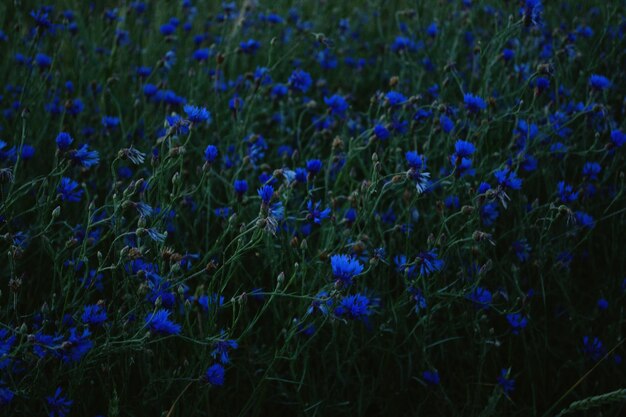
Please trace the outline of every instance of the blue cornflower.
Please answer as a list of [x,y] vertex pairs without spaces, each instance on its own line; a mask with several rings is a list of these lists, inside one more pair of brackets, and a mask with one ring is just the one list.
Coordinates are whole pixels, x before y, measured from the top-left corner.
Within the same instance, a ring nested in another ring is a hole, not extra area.
[[82,322],[89,325],[96,326],[103,324],[107,320],[107,316],[106,309],[102,306],[97,304],[95,305],[87,305],[84,307],[84,311],[81,317]]
[[146,97],[153,97],[159,90],[157,86],[153,84],[149,83],[148,83],[144,85],[143,92]]
[[216,146],[212,145],[208,145],[205,150],[204,153],[204,157],[206,162],[210,164],[214,162],[217,158],[218,154],[218,150]]
[[620,132],[622,131],[615,129],[617,130],[612,130],[610,135],[611,137],[612,144],[616,147],[622,147],[626,142],[626,133]]
[[424,380],[428,385],[435,386],[440,384],[440,379],[439,375],[438,370],[432,370],[434,371],[427,370],[422,372],[422,376]]
[[113,116],[103,116],[101,120],[102,126],[106,128],[104,129],[111,130],[112,130],[116,128],[120,125],[120,121],[119,117]]
[[589,357],[593,362],[599,361],[605,354],[605,349],[601,340],[596,337],[584,336],[583,339],[583,353]]
[[150,331],[154,333],[164,335],[179,334],[181,331],[181,326],[173,322],[168,318],[171,312],[165,309],[161,309],[153,313],[149,313],[145,319],[145,324],[149,327]]
[[99,163],[99,155],[98,151],[90,151],[87,144],[83,145],[77,150],[71,153],[70,156],[71,160],[76,164],[80,165],[85,168],[89,168]]
[[514,391],[515,387],[515,380],[509,377],[510,372],[508,369],[502,368],[499,375],[497,379],[498,384],[502,389],[506,396]]
[[464,96],[464,102],[467,109],[470,113],[477,113],[482,110],[486,109],[486,103],[481,97],[473,95],[467,92]]
[[348,286],[352,283],[352,279],[363,271],[363,266],[357,259],[348,255],[340,254],[331,256],[331,265],[333,274],[336,279]]
[[512,189],[517,190],[521,189],[522,184],[522,180],[518,178],[516,173],[513,170],[512,172],[508,166],[504,168],[496,171],[494,174],[499,184],[504,188],[508,188]]
[[608,309],[609,304],[607,300],[604,298],[600,298],[599,300],[598,298],[597,305],[599,310],[603,311],[607,309]]
[[384,126],[380,124],[376,124],[374,128],[374,134],[378,139],[382,140],[386,140],[390,137],[390,133],[388,129]]
[[82,334],[78,333],[76,328],[70,328],[70,334],[67,340],[62,343],[61,349],[57,351],[63,362],[69,363],[79,361],[93,346],[93,342],[88,337],[92,334],[88,329],[84,329]]
[[61,197],[62,201],[75,202],[79,202],[81,199],[84,191],[80,187],[78,183],[67,177],[63,177],[60,184],[57,188],[57,192]]
[[52,58],[42,53],[38,53],[35,57],[35,62],[40,69],[45,69],[49,68],[52,64]]
[[318,159],[311,159],[313,160],[308,160],[306,163],[306,169],[311,176],[313,176],[319,173],[322,167],[322,162]]
[[391,107],[395,107],[404,104],[407,100],[406,96],[405,96],[401,93],[392,90],[388,92],[385,96],[385,98],[387,102]]
[[309,90],[312,84],[312,79],[309,73],[301,69],[297,69],[293,71],[288,80],[288,84],[293,90],[305,93]]
[[609,88],[610,88],[611,84],[610,80],[606,77],[601,75],[593,74],[589,77],[589,84],[593,90],[605,90]]
[[539,23],[541,15],[543,8],[540,0],[525,0],[524,5],[520,12],[522,14],[524,23],[527,26],[536,25]]
[[526,327],[528,323],[528,319],[519,313],[512,313],[506,315],[506,319],[511,327],[513,334],[519,334],[520,331]]
[[0,406],[5,406],[9,405],[12,401],[15,395],[14,392],[9,389],[4,387],[0,387]]
[[206,382],[213,386],[222,386],[224,383],[225,371],[224,367],[220,364],[215,364],[210,366],[205,373],[204,377]]
[[409,265],[409,261],[405,255],[396,255],[393,259],[393,261],[396,265],[396,272],[402,275],[406,274],[407,278],[414,278],[417,272],[417,267],[414,265]]
[[208,59],[212,54],[211,50],[208,48],[202,48],[195,50],[193,54],[192,53],[192,58],[197,61],[202,62],[208,60]]
[[261,197],[263,204],[268,205],[270,202],[273,196],[274,192],[274,188],[270,185],[263,185],[262,187],[257,190],[257,194]]
[[69,146],[73,143],[73,139],[72,138],[69,134],[65,132],[60,132],[57,136],[55,140],[56,142],[57,148],[62,151],[63,151],[69,148]]
[[237,195],[241,196],[247,192],[248,190],[248,184],[246,180],[235,180],[233,185],[235,191]]
[[426,30],[427,35],[433,38],[434,38],[437,36],[438,32],[438,26],[436,22],[434,22],[430,24]]
[[578,197],[578,192],[574,191],[572,186],[568,184],[561,180],[557,185],[557,191],[559,195],[561,202],[567,204],[576,201]]
[[575,213],[576,223],[580,226],[584,228],[592,229],[595,225],[595,220],[592,216],[585,212],[581,211],[576,211]]
[[324,101],[327,106],[329,106],[331,114],[336,115],[341,117],[345,116],[345,114],[349,106],[347,102],[343,96],[337,94],[333,94],[330,98],[324,96]]
[[307,216],[307,220],[312,220],[314,223],[319,225],[325,218],[328,218],[331,212],[330,207],[323,210],[319,209],[321,202],[314,203],[312,200],[308,200],[307,204],[307,208],[309,212]]
[[445,133],[449,133],[454,129],[455,125],[454,121],[444,114],[440,116],[439,121],[440,125],[442,129]]
[[586,162],[583,167],[583,168],[582,172],[584,177],[585,177],[589,180],[596,180],[598,179],[598,175],[601,171],[601,165],[595,162]]
[[477,287],[466,297],[474,303],[477,308],[485,310],[489,309],[492,302],[492,294],[487,288]]
[[239,46],[242,52],[248,54],[254,54],[260,48],[261,44],[257,41],[253,39],[248,39],[250,40],[240,42]]
[[227,364],[230,362],[229,355],[229,350],[234,350],[238,348],[238,344],[236,340],[232,339],[225,340],[221,340],[216,343],[214,348],[211,354],[213,358],[219,357],[219,362],[223,364]]
[[425,158],[417,153],[416,151],[409,151],[405,153],[405,158],[410,168],[414,170],[420,170],[425,164]]
[[175,32],[176,28],[176,26],[168,22],[160,26],[160,33],[165,36],[169,36],[173,34]]
[[198,124],[198,123],[209,122],[210,124],[211,118],[211,113],[205,108],[190,105],[186,104],[183,109],[187,115],[187,118],[190,122]]
[[532,248],[531,247],[526,239],[520,239],[512,243],[512,247],[514,251],[520,262],[526,262],[529,258],[529,254]]
[[470,157],[476,150],[475,146],[471,143],[463,140],[458,140],[455,144],[455,152],[451,156],[451,161],[455,168],[455,175],[457,176],[474,175],[475,171],[472,167],[472,161]]
[[419,270],[420,274],[424,276],[428,276],[435,272],[441,271],[444,266],[444,261],[438,258],[437,249],[432,249],[432,250],[420,252],[417,257],[417,263],[419,266]]
[[371,315],[376,304],[377,304],[375,300],[370,300],[370,298],[362,294],[359,293],[343,297],[334,311],[335,315],[341,317],[345,317],[349,319],[367,321],[367,317]]
[[61,395],[63,390],[59,387],[58,387],[55,392],[54,396],[50,396],[46,397],[47,408],[49,417],[65,417],[69,412],[74,401],[68,399]]

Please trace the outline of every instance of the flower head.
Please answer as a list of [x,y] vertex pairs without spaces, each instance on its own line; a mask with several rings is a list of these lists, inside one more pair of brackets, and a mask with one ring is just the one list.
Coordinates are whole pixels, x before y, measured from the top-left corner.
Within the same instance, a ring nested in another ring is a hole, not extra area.
[[339,281],[349,286],[352,282],[353,277],[359,274],[363,271],[363,265],[356,259],[348,255],[339,254],[331,256],[331,266],[334,277]]
[[164,335],[179,334],[181,331],[181,326],[173,322],[169,318],[171,312],[165,309],[161,309],[153,313],[149,313],[145,318],[145,322],[152,333]]

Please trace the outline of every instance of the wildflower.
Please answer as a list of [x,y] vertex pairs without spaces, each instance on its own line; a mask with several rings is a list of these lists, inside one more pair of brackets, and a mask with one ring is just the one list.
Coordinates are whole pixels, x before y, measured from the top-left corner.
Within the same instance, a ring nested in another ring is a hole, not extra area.
[[183,109],[187,115],[187,119],[191,122],[197,124],[206,122],[210,123],[211,119],[211,114],[206,108],[189,105],[185,105]]
[[377,303],[366,296],[359,293],[357,294],[343,297],[334,311],[335,315],[353,320],[358,320],[367,321],[367,317],[371,315],[374,307]]
[[352,279],[363,271],[363,265],[356,259],[348,255],[339,254],[331,256],[331,265],[333,274],[336,279],[347,286],[351,285]]
[[12,401],[15,395],[14,392],[9,389],[5,387],[0,387],[0,406],[5,406],[9,405]]
[[105,308],[102,306],[97,304],[95,305],[87,305],[84,307],[84,311],[81,317],[82,322],[86,324],[94,326],[98,326],[104,323],[107,319],[107,314]]
[[580,226],[584,228],[592,229],[595,225],[595,221],[593,217],[590,215],[582,211],[576,211],[575,213],[576,223]]
[[424,251],[419,253],[416,259],[420,274],[424,276],[428,276],[434,273],[442,270],[444,266],[444,261],[438,258],[437,249],[431,249],[433,250]]
[[218,154],[218,150],[216,146],[212,145],[208,145],[205,150],[204,153],[204,157],[206,162],[210,164],[214,162],[217,158]]
[[220,364],[214,364],[209,367],[205,373],[204,378],[206,382],[213,386],[222,386],[224,383],[225,371],[224,367]]
[[392,107],[396,107],[401,105],[405,103],[407,100],[406,96],[401,93],[391,90],[393,91],[389,91],[385,96],[385,99],[388,104]]
[[523,19],[525,26],[538,25],[540,20],[541,15],[543,8],[540,0],[525,0],[524,5],[520,13],[523,15]]
[[559,194],[559,197],[562,203],[567,204],[576,201],[578,197],[578,192],[574,192],[572,186],[567,184],[563,181],[560,181],[557,185],[557,190]]
[[512,247],[514,251],[520,262],[524,262],[528,260],[530,251],[532,249],[525,238],[512,242]]
[[75,202],[79,202],[81,199],[84,191],[80,187],[78,183],[67,177],[63,177],[60,184],[57,188],[57,192],[60,196],[62,201]]
[[472,143],[462,140],[458,140],[455,144],[455,152],[451,156],[451,161],[455,168],[455,173],[457,176],[474,175],[475,171],[472,167],[471,155],[475,152],[476,148]]
[[490,291],[485,288],[477,287],[466,297],[474,303],[476,307],[483,310],[488,310],[492,302],[492,295]]
[[609,304],[607,300],[603,298],[600,298],[597,302],[598,309],[602,311],[606,310],[607,309]]
[[305,71],[300,69],[296,69],[291,75],[288,80],[288,83],[291,88],[292,89],[299,92],[306,93],[310,88],[312,84],[312,79],[309,73]]
[[482,110],[486,109],[486,103],[481,97],[473,95],[467,92],[464,96],[464,102],[467,110],[471,113],[477,113]]
[[240,42],[239,46],[241,51],[244,53],[254,55],[260,47],[261,46],[259,42],[253,39],[249,39],[248,41],[244,41]]
[[329,98],[324,96],[324,103],[329,106],[330,112],[331,114],[336,115],[340,117],[344,117],[346,112],[348,108],[348,104],[344,97],[340,95],[336,94]]
[[603,90],[610,88],[611,84],[610,80],[606,77],[601,75],[593,74],[589,77],[589,84],[591,88],[598,91]]
[[242,196],[248,191],[248,184],[246,180],[235,180],[233,186],[236,194],[241,197]]
[[436,22],[434,22],[430,24],[427,29],[426,32],[429,37],[434,38],[437,36],[438,32],[438,27]]
[[374,134],[378,139],[383,141],[388,139],[390,136],[390,132],[385,126],[378,124],[374,126]]
[[496,171],[494,174],[499,184],[504,188],[509,188],[515,190],[521,190],[522,180],[518,178],[516,173],[513,170],[512,172],[508,166],[504,168]]
[[512,393],[515,388],[515,380],[509,377],[510,372],[508,369],[502,368],[499,375],[497,379],[498,384],[502,389],[506,396]]
[[263,185],[262,187],[257,190],[257,194],[261,197],[263,204],[268,205],[269,205],[274,193],[274,188],[270,185]]
[[52,58],[47,55],[42,53],[38,53],[35,57],[35,62],[40,69],[46,69],[51,67],[52,63]]
[[618,148],[623,146],[626,142],[626,133],[624,133],[619,130],[612,130],[610,135],[613,146],[618,147]]
[[519,313],[512,313],[506,315],[506,319],[511,327],[512,333],[517,335],[520,331],[526,327],[528,323],[528,319]]
[[62,151],[67,150],[72,143],[73,143],[73,139],[72,138],[69,134],[65,132],[60,132],[57,136],[55,140],[58,149]]
[[428,187],[430,179],[430,173],[422,170],[425,169],[425,158],[414,151],[410,151],[405,154],[406,160],[410,168],[408,174],[409,177],[415,181],[418,194],[421,194]]
[[234,350],[238,348],[238,344],[236,340],[232,339],[226,340],[221,340],[216,343],[214,348],[211,354],[213,358],[219,357],[219,362],[223,364],[227,364],[230,362],[229,357],[229,351]]
[[583,353],[587,356],[594,362],[599,361],[605,354],[605,349],[601,340],[596,337],[591,338],[590,336],[583,336]]
[[417,269],[415,265],[408,265],[409,263],[407,257],[404,255],[398,255],[394,257],[394,262],[396,266],[396,270],[399,274],[404,275],[406,274],[407,278],[412,278],[416,275]]
[[440,377],[438,371],[438,370],[429,371],[431,370],[427,370],[422,372],[422,376],[424,380],[427,384],[432,386],[436,386],[440,384]]
[[70,153],[70,158],[75,164],[80,165],[85,168],[89,168],[99,163],[99,155],[97,151],[90,151],[87,144],[83,145],[77,150]]
[[307,203],[307,209],[310,213],[306,216],[308,220],[312,220],[314,223],[319,225],[325,218],[328,218],[331,212],[330,207],[323,210],[319,209],[321,202],[314,203],[311,199]]
[[598,175],[600,172],[602,168],[601,168],[600,164],[599,164],[595,162],[586,162],[583,167],[583,168],[582,172],[584,177],[585,177],[589,180],[596,180],[598,179]]
[[310,176],[314,176],[318,174],[320,171],[322,167],[322,162],[318,159],[311,159],[313,160],[308,160],[306,163],[306,169],[308,172]]
[[78,333],[76,328],[70,328],[70,334],[67,340],[62,343],[61,348],[57,353],[61,357],[62,361],[67,363],[79,361],[93,346],[93,342],[87,338],[92,334],[88,329],[83,330],[82,334]]
[[171,312],[165,309],[160,309],[153,313],[149,313],[145,319],[145,324],[149,327],[150,331],[157,334],[166,335],[179,334],[181,331],[181,326],[173,322],[168,318]]
[[68,399],[61,395],[63,390],[59,387],[58,387],[55,392],[54,396],[50,396],[46,397],[46,401],[48,412],[48,417],[65,417],[70,411],[73,401]]
[[124,158],[130,160],[133,164],[138,165],[143,163],[145,159],[145,153],[143,153],[131,146],[130,148],[125,148],[121,150],[118,154],[120,158]]
[[103,116],[101,120],[102,125],[108,130],[112,130],[116,128],[120,125],[120,121],[119,117],[111,116]]

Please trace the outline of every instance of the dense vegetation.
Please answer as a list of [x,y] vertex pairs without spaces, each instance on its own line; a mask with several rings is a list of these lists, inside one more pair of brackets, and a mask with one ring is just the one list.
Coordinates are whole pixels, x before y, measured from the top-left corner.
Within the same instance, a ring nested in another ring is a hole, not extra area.
[[0,408],[2,415],[97,416],[413,415],[488,416],[624,415],[626,396],[623,332],[626,322],[625,178],[626,4],[622,1],[345,1],[253,1],[222,3],[211,1],[54,1],[47,5],[25,0],[0,3],[0,254]]

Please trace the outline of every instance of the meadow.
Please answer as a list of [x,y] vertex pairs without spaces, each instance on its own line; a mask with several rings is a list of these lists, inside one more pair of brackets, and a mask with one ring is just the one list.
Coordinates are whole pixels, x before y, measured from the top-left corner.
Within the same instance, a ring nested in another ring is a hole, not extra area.
[[626,153],[626,1],[470,0],[249,1],[9,0],[0,2],[0,414],[8,416],[413,416],[492,417],[622,416],[626,414],[626,237],[625,157]]

